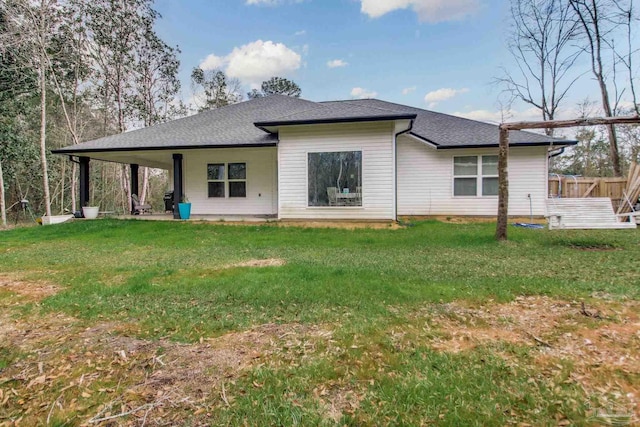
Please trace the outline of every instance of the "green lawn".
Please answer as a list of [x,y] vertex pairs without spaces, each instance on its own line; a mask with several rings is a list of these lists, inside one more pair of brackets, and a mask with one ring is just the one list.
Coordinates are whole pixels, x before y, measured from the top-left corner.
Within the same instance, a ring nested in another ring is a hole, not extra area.
[[[517,421],[546,425],[568,419],[577,424],[589,424],[589,401],[595,398],[569,379],[572,368],[570,361],[557,361],[564,367],[552,375],[535,368],[536,347],[494,341],[459,352],[436,351],[428,342],[433,336],[446,336],[446,331],[425,330],[429,315],[416,322],[416,313],[437,312],[452,302],[472,307],[506,303],[519,296],[544,295],[556,300],[614,304],[640,300],[640,249],[638,231],[547,231],[510,228],[510,242],[498,243],[493,240],[494,224],[452,224],[430,221],[413,223],[400,230],[283,228],[268,224],[239,226],[170,222],[102,220],[0,231],[0,273],[26,281],[47,281],[63,287],[61,291],[38,302],[23,301],[0,289],[0,304],[16,319],[62,313],[77,319],[83,327],[106,321],[126,325],[126,335],[152,342],[197,343],[267,324],[319,327],[331,331],[331,340],[311,337],[313,352],[288,347],[230,379],[223,394],[235,397],[207,401],[207,422],[216,425],[237,425],[248,419],[249,425],[423,425],[503,425]],[[28,360],[29,349],[17,354],[8,345],[0,343],[0,388],[4,372],[17,360]],[[65,419],[61,414],[56,423],[83,423],[105,398],[97,398]],[[232,267],[239,262],[271,258],[283,259],[286,265],[265,267]],[[340,412],[327,417],[326,396],[340,394]],[[408,334],[407,345],[397,347],[390,334],[391,330]],[[16,408],[0,408],[0,423],[15,416]],[[197,424],[200,418],[185,415],[181,422]]]

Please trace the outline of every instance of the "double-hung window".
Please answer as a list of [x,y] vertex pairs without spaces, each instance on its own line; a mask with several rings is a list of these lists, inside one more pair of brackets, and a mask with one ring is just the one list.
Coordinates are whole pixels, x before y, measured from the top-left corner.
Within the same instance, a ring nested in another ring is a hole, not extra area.
[[454,196],[494,196],[498,195],[498,156],[494,155],[486,155],[482,156],[458,156],[454,157],[454,173],[453,192]]
[[213,198],[219,198],[232,197],[246,197],[246,163],[216,163],[207,165],[207,175],[208,197]]

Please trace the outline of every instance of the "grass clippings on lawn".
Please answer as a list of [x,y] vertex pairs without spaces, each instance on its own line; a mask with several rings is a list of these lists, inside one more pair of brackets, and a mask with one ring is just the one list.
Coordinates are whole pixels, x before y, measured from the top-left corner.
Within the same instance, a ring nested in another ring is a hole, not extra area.
[[[616,399],[618,407],[639,417],[640,385],[640,301],[599,301],[597,309],[585,313],[597,313],[597,318],[586,316],[578,302],[562,301],[544,297],[533,296],[529,297],[519,297],[510,303],[473,306],[456,302],[430,308],[414,317],[414,321],[422,320],[431,325],[439,335],[430,340],[433,348],[439,351],[454,352],[468,351],[479,346],[490,346],[498,348],[505,344],[530,347],[533,351],[528,362],[532,368],[545,370],[548,375],[558,375],[566,369],[562,364],[571,363],[572,371],[568,379],[582,386],[586,394],[601,397],[600,405]],[[508,359],[522,365],[523,361],[520,357],[513,358],[505,352],[499,352]]]

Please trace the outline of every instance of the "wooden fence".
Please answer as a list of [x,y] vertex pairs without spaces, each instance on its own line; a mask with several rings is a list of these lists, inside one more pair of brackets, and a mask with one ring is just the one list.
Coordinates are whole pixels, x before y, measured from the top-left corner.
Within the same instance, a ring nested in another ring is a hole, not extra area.
[[627,179],[620,177],[596,178],[587,177],[555,176],[550,176],[549,181],[549,197],[575,198],[592,197],[610,197],[616,206],[624,197],[623,191],[626,187]]

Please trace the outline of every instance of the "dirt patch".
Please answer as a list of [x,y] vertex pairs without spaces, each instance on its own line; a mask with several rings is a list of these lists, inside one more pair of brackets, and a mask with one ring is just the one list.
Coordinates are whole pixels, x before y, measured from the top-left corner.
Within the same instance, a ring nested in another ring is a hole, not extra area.
[[[438,351],[457,352],[466,351],[481,345],[493,345],[501,343],[510,343],[532,347],[533,367],[544,371],[551,375],[560,375],[566,365],[562,362],[569,362],[571,367],[571,380],[581,384],[588,394],[604,400],[613,399],[627,411],[639,418],[640,385],[637,381],[640,375],[640,302],[632,301],[613,303],[597,302],[585,311],[580,302],[555,300],[547,297],[520,297],[508,304],[489,304],[475,307],[457,303],[444,304],[421,311],[415,318],[424,318],[431,333],[429,340],[431,346]],[[401,345],[405,337],[398,337],[397,342]]]
[[351,221],[347,220],[339,221],[300,221],[289,220],[283,221],[274,222],[273,224],[279,227],[290,227],[313,228],[332,228],[352,230],[359,229],[390,229],[394,230],[404,228],[404,227],[394,221],[373,221],[369,222],[365,221]]
[[240,262],[228,266],[225,268],[244,267],[257,267],[255,268],[265,267],[282,266],[286,264],[285,260],[277,258],[270,258],[268,259],[256,259]]
[[336,423],[340,421],[345,414],[353,415],[357,412],[365,395],[364,390],[356,390],[347,385],[334,382],[330,382],[319,386],[313,390],[314,397],[321,403],[321,407],[324,412],[324,417]]
[[4,276],[0,276],[0,290],[4,290],[16,293],[31,300],[38,301],[55,294],[60,291],[60,287],[44,281],[25,281],[16,279],[6,275]]
[[329,340],[332,332],[319,327],[296,324],[264,324],[246,331],[230,333],[214,338],[202,338],[195,344],[178,343],[165,339],[153,341],[125,335],[135,329],[135,325],[116,322],[102,322],[89,326],[75,318],[59,314],[34,315],[11,318],[5,313],[0,313],[0,361],[7,351],[18,352],[0,372],[0,426],[7,420],[22,420],[22,425],[44,424],[45,419],[63,420],[74,419],[82,423],[110,422],[114,425],[130,425],[181,424],[187,419],[193,419],[195,425],[210,424],[208,415],[214,406],[228,406],[233,402],[232,385],[249,367],[277,360],[284,364],[300,357],[300,348],[312,351],[316,340]]
[[[496,216],[458,216],[430,215],[422,216],[401,216],[399,220],[409,222],[413,221],[432,220],[436,220],[442,222],[456,224],[466,224],[489,223],[496,223]],[[528,216],[526,217],[509,217],[509,223],[523,222],[525,223],[546,224],[547,222],[545,218],[541,217],[536,217],[532,218]]]
[[572,249],[584,251],[589,251],[587,252],[594,251],[598,252],[601,251],[613,251],[622,250],[622,248],[618,248],[613,246],[607,245],[581,245],[569,244],[568,247]]

